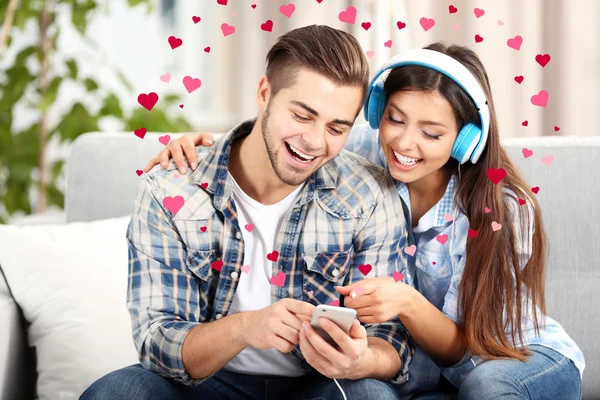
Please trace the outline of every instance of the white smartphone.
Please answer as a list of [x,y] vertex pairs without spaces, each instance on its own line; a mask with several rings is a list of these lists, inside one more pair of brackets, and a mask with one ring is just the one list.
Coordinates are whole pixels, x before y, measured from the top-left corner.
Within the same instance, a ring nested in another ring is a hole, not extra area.
[[337,345],[327,332],[320,327],[319,318],[323,317],[328,319],[338,326],[348,335],[354,321],[357,317],[356,310],[349,308],[326,305],[318,305],[312,316],[311,325],[321,337],[333,346]]

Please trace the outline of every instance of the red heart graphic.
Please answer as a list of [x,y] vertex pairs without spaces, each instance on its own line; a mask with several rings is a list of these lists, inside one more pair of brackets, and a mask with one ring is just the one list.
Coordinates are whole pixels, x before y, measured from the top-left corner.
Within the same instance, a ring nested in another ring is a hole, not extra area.
[[172,49],[174,49],[180,47],[182,44],[182,39],[178,38],[177,38],[174,36],[170,36],[168,39],[168,41]]
[[531,157],[533,155],[533,151],[526,148],[523,148],[522,151],[524,157],[527,158]]
[[393,47],[392,46],[392,40],[389,40],[385,42],[384,45],[385,46],[389,48]]
[[221,5],[227,5],[228,0],[217,0],[217,3]]
[[355,22],[357,11],[355,7],[351,6],[346,9],[346,10],[339,13],[338,17],[340,21],[345,23],[354,24]]
[[197,16],[193,16],[192,19],[195,24],[196,24],[201,21],[201,18]]
[[270,281],[271,283],[272,284],[276,286],[283,287],[285,284],[286,276],[284,272],[279,272],[276,276],[272,277]]
[[268,260],[273,262],[277,262],[279,254],[278,251],[274,250],[274,251],[268,254],[267,257]]
[[502,180],[506,175],[506,171],[502,168],[497,169],[493,168],[489,168],[487,171],[487,175],[491,181],[495,184],[497,184],[502,181]]
[[474,11],[475,16],[478,18],[479,18],[485,14],[485,11],[483,9],[475,8]]
[[400,281],[404,279],[404,275],[401,273],[397,271],[395,271],[392,273],[392,277],[396,283],[397,282]]
[[478,236],[478,231],[477,231],[473,229],[469,228],[468,233],[469,238],[474,238]]
[[406,23],[399,21],[397,21],[397,24],[396,24],[399,30],[400,30],[406,27]]
[[134,130],[134,135],[142,139],[144,138],[147,132],[146,128],[144,127]]
[[180,108],[184,108],[184,104],[180,104],[179,107]]
[[457,12],[458,10],[454,5],[450,5],[449,8],[449,13],[452,14]]
[[441,234],[436,237],[436,240],[443,245],[447,242],[448,238],[448,235],[446,234]]
[[263,31],[272,32],[273,25],[273,21],[271,20],[267,20],[265,23],[261,24],[261,28]]
[[539,187],[533,187],[531,190],[533,193],[538,194],[538,193],[540,189]]
[[191,93],[201,87],[201,80],[198,78],[193,78],[190,76],[185,76],[183,79],[183,83],[188,93]]
[[184,204],[185,200],[182,196],[178,196],[172,197],[168,196],[163,199],[163,205],[170,211],[174,214],[176,214],[181,208]]
[[507,41],[507,45],[511,48],[516,50],[519,51],[521,46],[523,42],[523,40],[522,36],[518,35],[513,38],[508,39]]
[[221,26],[222,34],[223,32],[224,37],[226,37],[234,33],[235,31],[235,27],[230,25],[226,23],[223,23]]
[[160,137],[159,138],[159,142],[164,145],[166,146],[169,142],[170,141],[170,137],[169,135],[165,135]]
[[315,0],[320,4],[322,1],[323,0]]
[[252,232],[254,228],[254,225],[252,224],[247,224],[244,226],[245,228],[248,232]]
[[207,188],[209,184],[206,182],[202,183],[201,184],[200,186],[204,189],[208,189]]
[[557,126],[554,126],[554,131],[558,131],[561,129]]
[[254,10],[256,8],[256,4],[252,4],[251,6]]
[[217,271],[221,271],[222,268],[224,264],[223,260],[216,260],[211,263],[211,268],[215,269]]
[[535,58],[536,62],[543,67],[544,67],[550,62],[551,58],[549,54],[537,54]]
[[526,204],[526,201],[523,199],[519,198],[518,201],[521,206]]
[[433,265],[437,265],[436,264],[435,260],[434,262],[432,262]]
[[199,229],[203,232],[206,232],[207,231],[207,227],[205,226],[204,226]]
[[522,76],[515,76],[514,80],[518,83],[521,84],[523,81],[524,77]]
[[545,90],[541,90],[537,95],[533,95],[531,98],[531,103],[534,105],[542,107],[546,107],[548,100],[548,92]]
[[149,111],[151,111],[154,106],[158,101],[159,97],[155,92],[151,92],[147,94],[143,93],[139,95],[137,99],[139,104],[141,105]]
[[435,20],[434,19],[430,19],[423,17],[420,20],[420,24],[425,31],[427,31],[432,28],[435,24]]
[[522,126],[523,126],[527,127],[528,125],[528,120],[526,120],[522,122]]
[[204,47],[204,51],[207,53],[210,53],[211,48],[210,47],[206,47],[205,49]]
[[482,42],[483,40],[483,38],[479,35],[475,35],[475,42],[478,43]]
[[139,176],[141,176],[143,174],[143,170],[136,170],[136,174]]
[[363,22],[361,25],[361,27],[367,31],[371,27],[371,23],[369,22]]
[[360,264],[358,268],[361,273],[365,276],[372,270],[372,266],[369,264]]
[[293,4],[288,4],[286,5],[281,5],[279,9],[282,14],[289,18],[291,17],[295,10],[295,5]]

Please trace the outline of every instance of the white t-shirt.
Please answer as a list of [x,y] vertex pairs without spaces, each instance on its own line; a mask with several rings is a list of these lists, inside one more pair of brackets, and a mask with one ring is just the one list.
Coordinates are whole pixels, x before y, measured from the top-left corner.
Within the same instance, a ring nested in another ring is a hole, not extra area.
[[[271,295],[272,262],[267,259],[267,255],[275,250],[276,238],[284,218],[298,198],[302,189],[302,185],[276,204],[268,205],[261,204],[244,193],[235,181],[232,175],[228,173],[228,177],[233,183],[233,198],[236,205],[239,225],[243,236],[245,251],[242,271],[229,314],[264,308],[272,304]],[[227,370],[239,373],[250,374],[273,375],[294,377],[303,375],[304,372],[297,358],[290,353],[283,353],[273,348],[262,350],[249,345],[239,354],[223,367]],[[245,226],[249,224],[254,226],[250,232]]]

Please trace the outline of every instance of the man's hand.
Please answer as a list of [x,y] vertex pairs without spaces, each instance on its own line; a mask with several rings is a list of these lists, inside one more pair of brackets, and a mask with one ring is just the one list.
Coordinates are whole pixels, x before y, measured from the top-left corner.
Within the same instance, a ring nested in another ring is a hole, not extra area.
[[365,328],[356,320],[347,334],[333,322],[325,318],[320,318],[319,322],[322,329],[326,331],[337,344],[337,348],[326,342],[313,328],[309,323],[304,322],[300,333],[300,348],[306,361],[322,374],[330,378],[349,379],[359,379],[367,375],[373,363],[373,352],[368,347],[367,334]]
[[283,299],[265,308],[258,310],[245,312],[243,321],[245,340],[247,344],[259,349],[274,348],[285,353],[289,353],[299,341],[299,332],[304,320],[309,322],[316,307],[310,303],[291,299]]

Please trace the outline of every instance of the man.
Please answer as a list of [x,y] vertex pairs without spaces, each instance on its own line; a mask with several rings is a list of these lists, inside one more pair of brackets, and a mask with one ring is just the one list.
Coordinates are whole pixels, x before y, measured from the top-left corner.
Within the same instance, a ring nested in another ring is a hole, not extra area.
[[408,334],[398,319],[380,324],[361,326],[357,319],[348,334],[329,321],[321,318],[321,325],[337,343],[330,346],[309,324],[316,304],[340,304],[335,287],[358,281],[365,277],[388,276],[407,265],[401,250],[407,241],[402,206],[386,171],[342,149],[366,95],[369,76],[368,63],[355,37],[327,26],[310,26],[296,29],[279,38],[267,55],[267,70],[257,89],[258,118],[241,123],[211,148],[198,148],[200,161],[195,171],[180,176],[174,166],[152,171],[141,184],[127,234],[130,264],[128,305],[132,318],[134,340],[141,364],[116,371],[98,380],[81,396],[85,399],[184,398],[195,396],[202,399],[278,398],[340,398],[337,381],[349,399],[385,399],[398,397],[392,384],[407,381],[412,348]]

